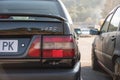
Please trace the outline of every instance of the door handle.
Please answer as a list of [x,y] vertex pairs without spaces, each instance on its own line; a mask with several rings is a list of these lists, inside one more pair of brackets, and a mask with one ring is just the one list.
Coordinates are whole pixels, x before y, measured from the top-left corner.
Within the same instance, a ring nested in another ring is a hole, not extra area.
[[115,36],[111,36],[111,40],[113,41],[117,38]]

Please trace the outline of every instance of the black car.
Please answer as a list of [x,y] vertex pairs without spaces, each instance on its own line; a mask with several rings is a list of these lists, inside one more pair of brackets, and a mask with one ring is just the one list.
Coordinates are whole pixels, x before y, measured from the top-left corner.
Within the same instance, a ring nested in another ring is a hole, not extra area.
[[98,30],[98,34],[93,43],[92,48],[92,66],[94,70],[100,70],[100,66],[102,66],[113,78],[113,80],[120,80],[120,6],[118,6],[118,7],[111,11],[107,17],[106,18],[100,30],[99,32]]
[[60,0],[0,0],[0,80],[80,80],[80,53],[78,49],[74,35],[74,31],[72,28],[72,22],[70,17],[63,4]]

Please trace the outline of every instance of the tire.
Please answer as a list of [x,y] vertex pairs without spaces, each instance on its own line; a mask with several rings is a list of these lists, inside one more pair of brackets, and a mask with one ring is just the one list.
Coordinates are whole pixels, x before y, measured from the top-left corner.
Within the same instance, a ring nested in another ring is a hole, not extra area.
[[92,50],[92,69],[97,71],[100,70],[100,67],[96,57],[95,54],[94,50]]
[[81,80],[81,71],[80,69],[75,80]]
[[80,77],[76,77],[78,78],[75,80],[81,80]]
[[120,80],[120,58],[117,58],[115,62],[114,69],[114,73],[113,80]]

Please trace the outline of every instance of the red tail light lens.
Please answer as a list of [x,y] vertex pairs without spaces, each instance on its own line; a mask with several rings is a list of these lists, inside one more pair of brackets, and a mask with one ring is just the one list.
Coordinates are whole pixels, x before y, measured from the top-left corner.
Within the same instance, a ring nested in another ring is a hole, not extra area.
[[4,15],[2,15],[1,14],[0,19],[6,19],[10,17],[11,16]]
[[41,39],[42,38],[39,37],[35,38],[30,47],[28,54],[30,57],[40,57],[41,53],[40,49]]
[[43,58],[73,58],[75,54],[74,47],[73,38],[70,36],[44,36],[43,39]]

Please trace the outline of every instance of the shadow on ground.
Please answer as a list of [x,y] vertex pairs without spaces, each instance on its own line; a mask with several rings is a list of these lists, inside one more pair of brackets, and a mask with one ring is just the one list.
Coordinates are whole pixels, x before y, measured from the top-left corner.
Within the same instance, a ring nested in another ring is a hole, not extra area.
[[108,74],[101,70],[102,71],[93,71],[91,67],[89,66],[83,66],[85,67],[81,67],[81,75],[83,80],[112,80],[112,79]]

